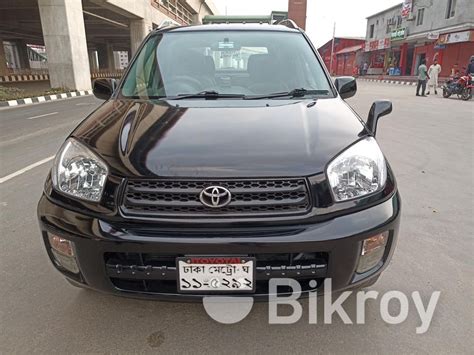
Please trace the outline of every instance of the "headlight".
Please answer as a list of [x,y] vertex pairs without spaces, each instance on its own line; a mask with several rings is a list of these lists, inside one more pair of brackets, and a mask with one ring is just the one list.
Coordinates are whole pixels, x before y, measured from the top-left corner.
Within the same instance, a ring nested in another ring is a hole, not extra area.
[[108,173],[108,169],[105,163],[96,155],[80,143],[73,139],[69,139],[64,144],[56,156],[54,162],[52,173],[52,180],[54,188],[61,192],[78,198],[96,202],[100,201]]
[[385,159],[375,139],[370,136],[350,147],[338,156],[328,165],[327,174],[332,193],[335,201],[339,202],[361,197],[381,190],[385,184],[387,176],[387,169]]

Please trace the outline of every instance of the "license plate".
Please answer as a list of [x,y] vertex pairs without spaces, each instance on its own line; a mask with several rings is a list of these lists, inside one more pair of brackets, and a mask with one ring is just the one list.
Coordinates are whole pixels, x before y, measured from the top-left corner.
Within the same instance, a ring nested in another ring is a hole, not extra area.
[[178,288],[179,292],[188,293],[251,293],[255,291],[255,286],[254,282],[255,276],[255,259],[247,257],[221,256],[223,257],[195,256],[177,258],[178,282]]

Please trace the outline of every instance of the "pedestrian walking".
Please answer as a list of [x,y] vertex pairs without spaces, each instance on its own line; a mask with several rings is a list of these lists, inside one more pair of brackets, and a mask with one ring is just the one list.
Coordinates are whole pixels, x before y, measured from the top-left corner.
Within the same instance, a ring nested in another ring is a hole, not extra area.
[[420,66],[418,68],[418,81],[416,93],[416,96],[420,96],[419,92],[421,87],[422,92],[421,97],[426,97],[425,93],[426,89],[427,81],[430,78],[428,72],[426,65],[426,60],[422,58]]
[[437,59],[434,59],[434,60],[433,64],[429,67],[428,71],[429,79],[427,96],[428,95],[430,94],[430,88],[434,86],[434,91],[435,95],[437,95],[438,81],[439,75],[442,69],[440,64],[439,64]]

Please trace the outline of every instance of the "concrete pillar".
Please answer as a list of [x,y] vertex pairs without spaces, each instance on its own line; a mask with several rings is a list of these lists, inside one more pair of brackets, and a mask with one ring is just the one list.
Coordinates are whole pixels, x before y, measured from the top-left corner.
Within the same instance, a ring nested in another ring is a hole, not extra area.
[[[137,20],[132,20],[130,23],[131,50],[132,57],[134,55],[141,44],[143,40],[148,34],[152,28],[151,22],[144,19]],[[131,59],[131,57],[128,58]]]
[[0,37],[0,76],[3,76],[8,74],[8,72],[6,62],[6,57],[3,42],[3,41]]
[[50,81],[52,87],[60,87],[78,90],[91,90],[90,72],[84,23],[81,0],[38,0],[41,21],[44,40],[47,52]]
[[114,54],[113,49],[113,45],[109,43],[107,43],[98,47],[98,55],[99,67],[102,71],[102,69],[114,70],[115,68]]
[[20,41],[15,41],[16,46],[19,60],[19,65],[21,69],[30,69],[30,66],[28,54],[28,49],[26,43],[26,42],[19,40]]
[[95,72],[98,71],[99,67],[98,59],[96,50],[90,50],[89,53],[89,60],[90,68],[91,72]]
[[407,53],[408,45],[409,44],[405,43],[401,46],[400,58],[399,67],[400,67],[401,75],[406,75],[407,63]]

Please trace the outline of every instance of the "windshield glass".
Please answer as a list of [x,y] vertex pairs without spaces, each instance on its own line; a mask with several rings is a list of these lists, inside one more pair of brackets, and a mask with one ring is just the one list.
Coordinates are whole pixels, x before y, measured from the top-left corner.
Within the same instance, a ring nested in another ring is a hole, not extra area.
[[173,32],[152,36],[142,49],[124,81],[122,88],[122,96],[137,98],[160,98],[194,94],[212,91],[214,95],[219,94],[230,94],[250,96],[287,92],[297,89],[307,89],[307,95],[327,97],[332,97],[332,92],[328,81],[313,51],[301,33],[270,31],[191,31],[187,32]]

